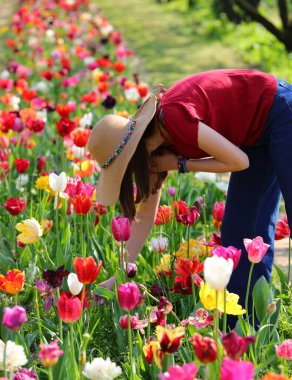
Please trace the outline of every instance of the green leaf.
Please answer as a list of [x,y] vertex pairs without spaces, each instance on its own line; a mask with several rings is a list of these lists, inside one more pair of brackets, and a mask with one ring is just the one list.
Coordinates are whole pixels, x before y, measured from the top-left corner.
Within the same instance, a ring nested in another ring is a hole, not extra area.
[[106,288],[104,288],[100,287],[96,289],[96,294],[104,298],[108,301],[113,301],[115,298],[115,293],[110,290]]
[[287,283],[287,279],[284,273],[280,268],[278,265],[274,264],[274,266],[277,272],[277,274],[279,278],[281,286],[281,293],[287,295],[288,293],[289,288]]
[[256,283],[253,289],[252,295],[257,317],[260,322],[265,318],[268,305],[271,303],[270,288],[266,280],[263,276],[261,276]]

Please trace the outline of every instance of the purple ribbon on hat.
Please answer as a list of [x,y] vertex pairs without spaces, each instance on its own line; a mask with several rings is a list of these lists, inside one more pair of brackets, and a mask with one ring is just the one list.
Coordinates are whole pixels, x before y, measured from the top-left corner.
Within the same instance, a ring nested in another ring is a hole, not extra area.
[[101,164],[98,165],[103,169],[105,169],[109,167],[115,160],[120,154],[126,145],[135,128],[136,124],[136,120],[132,120],[131,118],[130,123],[130,124],[127,130],[120,143],[116,149],[113,154],[111,154],[107,160]]

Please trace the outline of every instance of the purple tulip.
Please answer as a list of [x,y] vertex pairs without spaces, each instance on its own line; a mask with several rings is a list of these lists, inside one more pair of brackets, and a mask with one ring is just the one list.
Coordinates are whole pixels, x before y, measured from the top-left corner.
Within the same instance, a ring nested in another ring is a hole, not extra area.
[[176,192],[176,188],[174,187],[169,187],[168,189],[168,193],[171,197],[175,197],[174,196]]
[[33,369],[21,368],[14,374],[13,379],[14,380],[33,380],[37,379],[37,377],[34,370]]
[[119,216],[114,218],[113,218],[111,223],[112,225],[112,232],[114,237],[116,241],[120,242],[124,242],[130,239],[131,227],[129,219],[125,217]]
[[27,318],[26,311],[23,307],[17,306],[15,306],[11,308],[7,307],[4,307],[4,312],[2,324],[7,328],[15,331],[20,329],[23,323],[27,321]]

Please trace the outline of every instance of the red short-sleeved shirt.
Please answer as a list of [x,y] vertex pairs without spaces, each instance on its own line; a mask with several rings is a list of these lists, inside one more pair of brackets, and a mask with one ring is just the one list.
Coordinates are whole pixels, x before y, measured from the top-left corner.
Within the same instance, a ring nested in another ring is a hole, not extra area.
[[274,76],[254,70],[228,70],[224,69],[204,72],[190,76],[176,83],[166,91],[162,98],[161,103],[164,125],[173,140],[175,150],[181,155],[193,158],[201,158],[209,155],[198,148],[198,125],[201,121],[222,135],[237,146],[245,147],[253,145],[259,137],[263,129],[277,89],[277,81]]

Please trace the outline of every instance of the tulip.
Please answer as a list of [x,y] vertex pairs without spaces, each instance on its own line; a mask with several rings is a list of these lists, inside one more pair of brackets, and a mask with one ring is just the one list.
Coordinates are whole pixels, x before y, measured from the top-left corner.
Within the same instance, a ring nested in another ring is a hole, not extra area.
[[16,169],[18,173],[25,173],[27,170],[29,166],[30,162],[29,160],[21,158],[17,158],[14,160],[14,164]]
[[[134,316],[130,316],[130,328],[133,329],[142,329],[148,325],[148,319],[141,320],[139,319],[139,315],[138,313]],[[127,315],[123,315],[125,316],[121,316],[119,321],[120,325],[123,329],[128,329],[128,320],[129,316]]]
[[130,219],[120,216],[113,218],[111,222],[112,230],[113,235],[116,241],[120,242],[124,242],[129,240],[131,232],[131,230]]
[[52,191],[53,190],[54,191],[56,195],[55,196],[54,209],[57,209],[58,203],[58,195],[64,198],[67,198],[67,196],[64,192],[65,188],[66,190],[67,182],[67,177],[65,172],[61,172],[59,176],[54,173],[51,173],[49,176],[49,185]]
[[64,322],[69,323],[73,323],[77,321],[81,315],[82,311],[82,304],[80,299],[76,297],[72,297],[72,296],[69,292],[63,291],[60,296],[60,298],[57,304],[58,310],[60,317]]
[[7,199],[6,203],[2,203],[2,206],[11,214],[9,215],[15,216],[17,215],[25,209],[26,205],[26,200],[24,200],[20,198],[11,198]]
[[278,220],[276,225],[275,236],[275,240],[280,240],[285,238],[290,237],[290,230],[287,218],[285,215],[282,220]]
[[204,337],[196,332],[193,337],[189,338],[192,343],[195,354],[199,360],[203,363],[208,363],[212,362],[216,360],[218,356],[218,351],[217,344],[214,339],[208,337]]
[[23,289],[25,278],[25,272],[22,271],[17,269],[13,269],[13,270],[8,271],[6,275],[1,275],[0,273],[0,289],[8,293],[13,295],[17,294]]
[[174,187],[169,187],[168,189],[168,193],[171,197],[175,197],[174,196],[176,192],[176,188]]
[[101,379],[105,379],[112,380],[122,374],[122,369],[118,366],[108,358],[106,360],[102,358],[94,358],[91,363],[87,362],[84,367],[82,374],[87,378],[92,380]]
[[42,229],[39,223],[36,219],[32,218],[31,219],[27,219],[21,222],[17,223],[15,227],[17,231],[21,232],[17,237],[17,238],[21,243],[26,244],[32,244],[38,241],[39,239],[43,234]]
[[135,308],[138,304],[140,300],[140,294],[138,286],[134,283],[129,282],[122,284],[119,285],[118,290],[118,300],[120,307],[126,311],[129,311]]
[[233,262],[234,263],[233,268],[234,271],[237,267],[240,260],[241,254],[241,250],[239,250],[232,246],[225,248],[221,246],[219,246],[212,250],[211,255],[213,256],[215,255],[219,257],[222,257],[227,260],[230,258]]
[[77,295],[81,292],[83,285],[80,281],[79,283],[78,276],[74,273],[70,273],[68,276],[67,281],[68,287],[72,295],[76,296]]
[[225,203],[223,202],[216,202],[213,206],[212,214],[213,216],[213,221],[215,228],[220,229],[221,229],[222,221],[224,215],[225,209]]
[[152,363],[153,359],[158,367],[161,368],[162,366],[162,360],[164,353],[160,350],[160,346],[159,342],[155,341],[146,341],[146,343],[143,347],[143,352],[145,359],[149,365]]
[[264,243],[262,237],[258,236],[256,238],[252,239],[244,239],[243,241],[248,254],[248,258],[250,262],[255,263],[259,263],[262,259],[266,253],[270,245]]
[[182,326],[177,327],[173,329],[167,329],[159,325],[156,328],[157,339],[158,339],[160,346],[162,352],[173,353],[179,349],[181,345],[182,341],[183,336],[184,338],[185,332],[185,328]]
[[11,307],[13,308],[5,307],[4,306],[4,311],[2,323],[6,328],[16,331],[20,329],[23,323],[27,321],[27,319],[26,310],[22,307],[15,305],[17,306]]
[[91,130],[87,129],[80,129],[76,130],[71,133],[71,137],[75,145],[81,148],[85,147],[88,141],[89,137],[91,133]]
[[76,125],[77,124],[73,121],[67,118],[61,118],[57,123],[56,125],[58,134],[62,137],[68,136],[75,129]]
[[198,370],[197,366],[193,363],[188,363],[181,366],[176,365],[172,366],[169,367],[166,373],[160,374],[157,376],[162,380],[170,380],[168,379],[175,380],[194,380]]
[[190,208],[189,208],[186,214],[180,215],[179,215],[176,217],[177,221],[182,223],[187,226],[191,226],[196,222],[200,215],[198,212],[196,207],[194,206]]
[[173,217],[172,210],[171,206],[163,205],[164,206],[159,206],[156,217],[155,221],[155,225],[161,225],[167,223],[171,221]]
[[38,353],[38,357],[43,365],[46,367],[52,366],[58,362],[59,357],[63,355],[64,351],[59,348],[58,344],[58,340],[57,339],[47,344],[40,344],[40,348],[41,348],[40,352]]
[[68,271],[64,269],[64,265],[62,265],[55,270],[50,270],[48,269],[44,270],[42,276],[44,280],[48,284],[52,286],[54,288],[59,288],[62,286],[63,280],[63,279],[69,275],[69,273]]
[[187,213],[188,211],[188,207],[186,202],[181,200],[179,201],[172,201],[172,204],[175,212],[176,218],[180,215],[183,215]]
[[[37,380],[37,376],[34,370],[34,369],[21,368],[14,374],[13,379],[14,380]],[[2,379],[1,377],[0,380]]]
[[161,236],[157,237],[159,238],[152,238],[150,243],[152,250],[153,250],[157,253],[161,253],[165,251],[167,249],[168,245],[168,238]]
[[218,290],[218,301],[216,305],[216,291],[210,287],[207,283],[201,282],[199,296],[202,303],[205,309],[209,310],[213,310],[216,308],[222,312],[226,312],[226,314],[236,315],[240,315],[245,314],[246,310],[242,308],[242,306],[238,304],[239,296],[233,293],[226,292],[226,308],[224,308],[224,290]]
[[81,283],[86,284],[90,284],[94,282],[98,276],[102,266],[102,262],[101,262],[97,265],[93,257],[91,256],[84,258],[78,257],[74,259],[74,267],[78,277],[78,279]]
[[227,260],[221,257],[216,256],[212,256],[207,258],[204,263],[204,276],[206,281],[212,288],[216,290],[220,290],[224,289],[227,285],[230,279],[232,273],[233,267],[233,260],[229,258]]
[[126,273],[128,278],[134,278],[136,276],[137,270],[137,265],[134,263],[130,263],[129,261],[126,265]]
[[19,345],[18,345],[14,342],[10,340],[8,340],[5,344],[1,339],[0,342],[0,371],[3,371],[4,354],[6,359],[6,363],[5,370],[8,371],[14,372],[15,371],[20,367],[26,364],[28,360],[27,359],[23,346]]
[[268,373],[263,377],[259,380],[291,380],[291,377],[288,378],[288,376],[281,374],[277,374],[269,372],[270,373]]
[[292,360],[292,339],[287,339],[289,340],[285,340],[279,345],[281,346],[275,345],[275,347],[276,353],[278,357],[287,360]]
[[70,200],[74,208],[75,213],[77,214],[84,215],[88,213],[89,212],[92,205],[92,202],[90,198],[84,195],[80,194],[81,195],[77,195],[75,198],[71,198]]
[[222,338],[222,343],[228,357],[233,360],[239,360],[240,358],[245,352],[249,344],[250,344],[254,343],[256,339],[255,336],[251,336],[243,337],[239,336],[235,331],[231,331],[231,332],[223,335]]
[[249,361],[248,360],[244,361],[234,361],[230,359],[225,357],[222,362],[220,373],[220,380],[252,380],[254,376],[254,368],[253,364]]
[[37,170],[41,172],[44,169],[46,161],[46,157],[44,156],[41,156],[37,157]]

